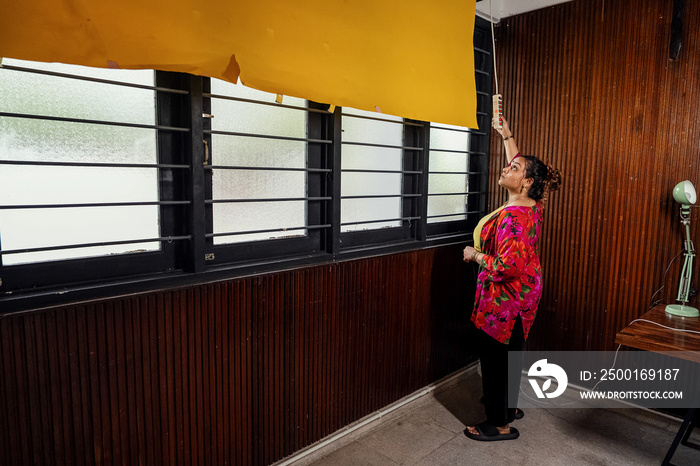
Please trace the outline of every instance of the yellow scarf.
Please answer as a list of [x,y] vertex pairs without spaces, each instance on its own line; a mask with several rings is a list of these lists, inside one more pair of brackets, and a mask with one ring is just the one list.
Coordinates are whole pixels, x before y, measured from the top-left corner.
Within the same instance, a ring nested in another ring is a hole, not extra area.
[[477,251],[481,252],[481,232],[483,227],[485,223],[489,220],[496,214],[505,208],[505,204],[497,209],[485,216],[480,219],[474,230],[473,237],[474,243],[474,247]]

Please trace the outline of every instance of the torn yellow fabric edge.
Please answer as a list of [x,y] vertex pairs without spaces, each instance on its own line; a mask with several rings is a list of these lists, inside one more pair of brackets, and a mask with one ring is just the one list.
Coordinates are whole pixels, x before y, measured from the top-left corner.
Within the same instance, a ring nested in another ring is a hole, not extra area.
[[276,94],[298,97],[339,106],[346,106],[415,119],[477,128],[473,47],[475,0],[327,1],[240,0],[235,2],[220,0],[197,2],[178,0],[104,0],[97,2],[82,0],[26,0],[6,3],[0,16],[0,56],[20,59],[128,69],[152,69],[183,72],[227,80]]

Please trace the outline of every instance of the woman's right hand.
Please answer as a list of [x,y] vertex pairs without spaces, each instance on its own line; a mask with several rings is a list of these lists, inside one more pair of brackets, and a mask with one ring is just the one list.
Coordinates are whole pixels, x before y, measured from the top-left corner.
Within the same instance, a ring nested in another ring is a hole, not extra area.
[[475,260],[475,256],[480,252],[475,249],[475,248],[470,246],[466,246],[463,251],[463,259],[465,262],[469,262]]
[[492,118],[492,126],[501,136],[503,138],[507,137],[512,136],[512,133],[509,127],[508,123],[506,119],[502,117],[501,120],[501,128],[499,129],[496,124],[497,122],[497,117]]

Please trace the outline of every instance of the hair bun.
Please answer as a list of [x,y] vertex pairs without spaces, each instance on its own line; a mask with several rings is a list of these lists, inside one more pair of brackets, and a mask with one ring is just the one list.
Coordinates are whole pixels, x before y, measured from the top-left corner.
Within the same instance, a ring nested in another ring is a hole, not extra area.
[[547,173],[546,177],[544,181],[547,191],[556,191],[560,188],[562,180],[562,176],[560,170],[552,167],[548,165],[547,168]]

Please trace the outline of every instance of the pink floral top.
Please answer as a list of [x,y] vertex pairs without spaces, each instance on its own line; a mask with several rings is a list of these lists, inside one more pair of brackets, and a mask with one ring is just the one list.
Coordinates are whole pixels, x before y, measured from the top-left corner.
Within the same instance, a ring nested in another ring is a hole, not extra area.
[[537,251],[537,241],[540,234],[542,221],[541,206],[538,204],[533,207],[521,206],[508,206],[496,214],[484,224],[480,235],[484,256],[480,263],[474,308],[471,319],[475,326],[502,343],[508,343],[517,317],[521,316],[524,333],[526,340],[534,320],[542,291],[542,278],[541,267]]

